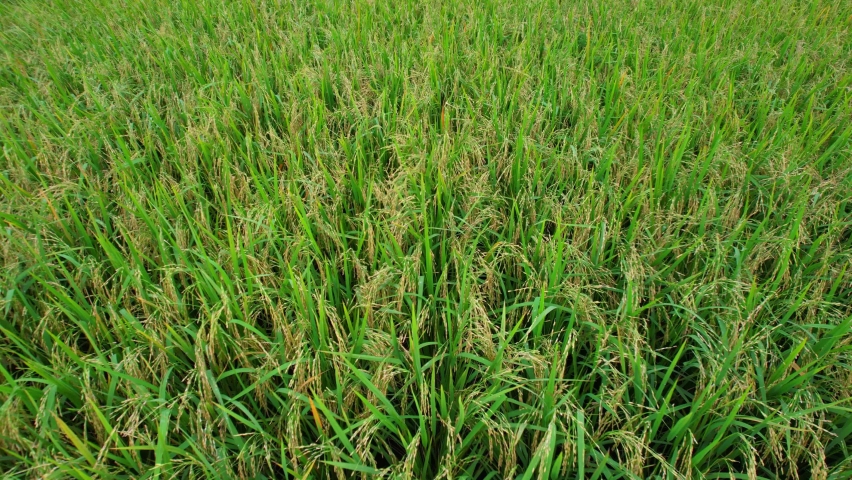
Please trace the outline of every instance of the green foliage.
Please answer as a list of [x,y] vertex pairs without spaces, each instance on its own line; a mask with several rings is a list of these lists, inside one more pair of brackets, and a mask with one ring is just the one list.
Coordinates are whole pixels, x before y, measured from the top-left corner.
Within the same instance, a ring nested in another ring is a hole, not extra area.
[[852,449],[852,2],[737,2],[730,0],[571,2],[354,1],[22,0],[0,3],[0,471],[8,478],[597,478],[851,478]]

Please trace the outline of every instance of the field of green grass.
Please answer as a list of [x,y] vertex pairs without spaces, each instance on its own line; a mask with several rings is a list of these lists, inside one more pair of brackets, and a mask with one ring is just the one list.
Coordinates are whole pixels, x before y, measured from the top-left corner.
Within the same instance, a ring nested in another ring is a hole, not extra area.
[[852,464],[852,2],[788,0],[439,1],[435,0],[0,0],[0,477],[64,479],[368,479],[851,479]]

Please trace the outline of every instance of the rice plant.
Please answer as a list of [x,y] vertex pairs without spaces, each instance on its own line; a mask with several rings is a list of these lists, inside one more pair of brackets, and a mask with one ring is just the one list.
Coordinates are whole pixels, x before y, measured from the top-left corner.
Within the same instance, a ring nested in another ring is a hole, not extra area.
[[851,479],[852,468],[852,2],[822,0],[396,1],[362,0],[7,0],[0,2],[0,470],[2,478],[287,479],[400,478],[437,479]]

